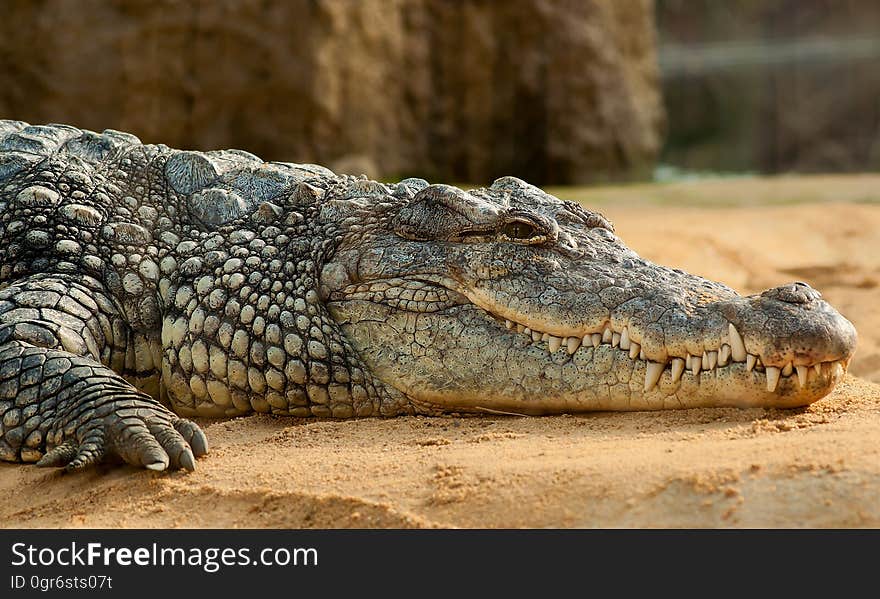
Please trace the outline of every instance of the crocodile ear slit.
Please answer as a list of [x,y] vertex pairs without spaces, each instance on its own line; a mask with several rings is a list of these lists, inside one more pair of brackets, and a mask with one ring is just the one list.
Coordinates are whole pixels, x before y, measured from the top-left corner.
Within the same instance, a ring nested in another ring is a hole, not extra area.
[[[395,231],[404,238],[416,240],[442,240],[453,241],[475,232],[493,236],[499,224],[500,210],[498,206],[482,197],[449,185],[434,184],[422,187],[396,214],[392,223]],[[422,180],[408,180],[417,186],[421,184]]]

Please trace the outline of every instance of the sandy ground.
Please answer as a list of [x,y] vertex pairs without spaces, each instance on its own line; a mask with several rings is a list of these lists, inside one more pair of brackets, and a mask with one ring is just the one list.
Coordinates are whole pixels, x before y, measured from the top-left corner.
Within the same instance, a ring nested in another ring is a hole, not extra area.
[[701,409],[647,413],[605,413],[537,418],[502,417],[370,419],[334,422],[255,416],[222,422],[203,422],[213,448],[194,473],[161,473],[106,467],[73,476],[19,465],[0,465],[0,525],[12,527],[880,527],[880,365],[880,291],[880,203],[880,176],[713,182],[573,191],[569,195],[589,203],[592,197],[630,246],[650,259],[723,281],[746,293],[801,279],[816,287],[857,325],[861,343],[846,380],[828,397],[805,409],[789,411],[754,409]]

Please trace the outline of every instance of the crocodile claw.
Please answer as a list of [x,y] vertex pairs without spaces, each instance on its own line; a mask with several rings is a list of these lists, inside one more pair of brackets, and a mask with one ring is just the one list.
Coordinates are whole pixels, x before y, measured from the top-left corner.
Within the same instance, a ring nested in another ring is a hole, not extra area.
[[180,469],[191,471],[195,470],[195,457],[204,455],[208,450],[205,435],[197,425],[162,409],[151,407],[124,408],[94,421],[86,429],[80,441],[70,439],[50,450],[37,463],[37,467],[64,467],[66,471],[71,472],[95,465],[112,456],[120,458],[131,465],[157,471]]

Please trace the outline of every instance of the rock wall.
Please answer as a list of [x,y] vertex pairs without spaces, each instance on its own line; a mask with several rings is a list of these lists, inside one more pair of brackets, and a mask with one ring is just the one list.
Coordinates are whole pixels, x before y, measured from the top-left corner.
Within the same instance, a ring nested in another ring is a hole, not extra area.
[[634,176],[650,166],[659,148],[663,114],[655,62],[652,0],[458,0],[223,0],[185,1],[163,0],[5,0],[0,25],[0,117],[36,122],[67,122],[90,129],[115,128],[133,132],[145,141],[198,149],[240,147],[266,158],[319,163],[382,177],[417,175],[439,180],[483,182],[504,174],[514,174],[538,183],[565,183]]

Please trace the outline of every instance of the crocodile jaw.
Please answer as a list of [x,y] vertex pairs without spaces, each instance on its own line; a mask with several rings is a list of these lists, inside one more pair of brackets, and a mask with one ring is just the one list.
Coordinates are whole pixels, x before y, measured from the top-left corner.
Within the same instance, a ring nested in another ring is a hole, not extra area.
[[687,366],[684,359],[672,357],[664,364],[645,358],[639,345],[609,323],[602,332],[562,338],[497,316],[472,304],[457,305],[436,313],[413,313],[371,301],[331,302],[331,311],[370,368],[385,382],[395,386],[417,402],[441,411],[497,410],[528,414],[544,414],[602,410],[645,410],[715,406],[790,408],[809,404],[827,395],[844,376],[851,355],[784,367],[765,366],[755,354],[731,355],[728,342],[722,344],[718,351],[691,357]]

